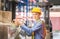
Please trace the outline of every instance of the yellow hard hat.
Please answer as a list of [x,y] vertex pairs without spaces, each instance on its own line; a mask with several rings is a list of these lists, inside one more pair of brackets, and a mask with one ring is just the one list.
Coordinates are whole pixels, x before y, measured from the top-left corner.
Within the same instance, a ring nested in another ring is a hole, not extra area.
[[41,14],[41,9],[37,7],[34,7],[31,12],[36,12]]

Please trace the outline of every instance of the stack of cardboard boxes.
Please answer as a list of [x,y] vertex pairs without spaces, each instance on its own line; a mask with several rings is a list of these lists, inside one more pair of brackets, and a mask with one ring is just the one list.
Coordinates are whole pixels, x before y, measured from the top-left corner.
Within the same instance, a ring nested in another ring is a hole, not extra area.
[[8,26],[11,26],[9,24],[11,23],[12,17],[12,13],[9,11],[0,11],[0,39],[8,39]]

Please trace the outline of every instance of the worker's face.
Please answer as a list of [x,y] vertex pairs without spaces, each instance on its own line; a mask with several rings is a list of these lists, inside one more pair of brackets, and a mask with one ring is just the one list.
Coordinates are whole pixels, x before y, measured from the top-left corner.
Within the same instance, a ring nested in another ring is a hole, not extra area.
[[32,13],[33,15],[33,19],[38,19],[40,16],[40,14],[38,13]]

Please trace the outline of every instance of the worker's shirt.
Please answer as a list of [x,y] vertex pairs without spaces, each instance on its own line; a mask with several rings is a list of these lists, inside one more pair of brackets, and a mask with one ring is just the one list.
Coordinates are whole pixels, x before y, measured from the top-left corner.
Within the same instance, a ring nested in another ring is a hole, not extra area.
[[21,28],[29,34],[31,35],[32,32],[34,32],[34,39],[42,39],[42,32],[43,34],[42,29],[42,22],[37,21],[39,22],[34,22],[34,26],[31,28],[27,27],[26,25],[22,25]]

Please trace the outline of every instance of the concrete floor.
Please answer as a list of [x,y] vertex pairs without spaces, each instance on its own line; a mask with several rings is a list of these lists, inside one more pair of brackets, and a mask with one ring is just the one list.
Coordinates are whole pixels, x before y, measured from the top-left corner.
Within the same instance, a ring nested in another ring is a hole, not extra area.
[[[55,32],[54,30],[53,35],[53,39],[60,39],[60,30],[59,32]],[[49,37],[49,33],[46,39],[51,39]],[[11,37],[10,39],[12,39]],[[29,39],[31,39],[30,37]]]
[[60,39],[60,31],[56,32],[53,32],[53,39]]

